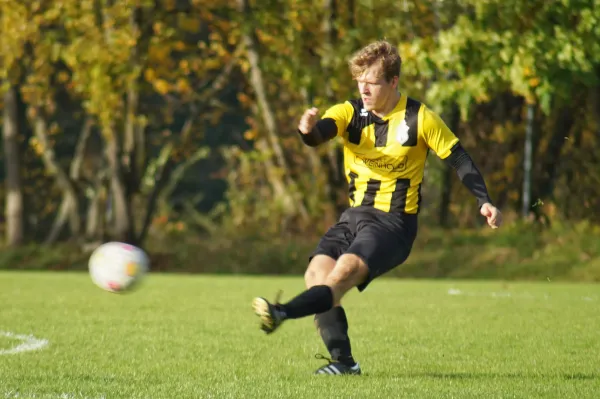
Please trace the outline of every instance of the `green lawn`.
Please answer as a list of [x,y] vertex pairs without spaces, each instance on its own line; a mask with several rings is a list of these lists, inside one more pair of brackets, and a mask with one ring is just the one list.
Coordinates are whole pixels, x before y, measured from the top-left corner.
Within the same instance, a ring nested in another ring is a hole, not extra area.
[[309,318],[286,322],[278,332],[268,337],[261,332],[250,305],[253,295],[273,296],[281,287],[285,301],[304,287],[301,278],[214,276],[150,275],[139,290],[127,295],[108,294],[93,286],[86,273],[0,272],[0,354],[23,343],[13,335],[31,335],[49,343],[41,349],[0,355],[0,398],[397,398],[600,398],[600,286],[579,284],[425,281],[382,279],[372,284],[363,294],[354,291],[345,299],[355,357],[363,366],[364,376],[338,377],[311,375],[323,363],[313,357],[317,353],[326,354]]

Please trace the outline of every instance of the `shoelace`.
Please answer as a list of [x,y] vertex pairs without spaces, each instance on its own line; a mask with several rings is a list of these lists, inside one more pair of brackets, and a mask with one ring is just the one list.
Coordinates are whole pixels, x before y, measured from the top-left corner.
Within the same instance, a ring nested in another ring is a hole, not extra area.
[[316,355],[315,353],[315,358],[319,360],[326,360],[330,364],[334,363],[335,362],[331,359],[319,353],[317,353]]

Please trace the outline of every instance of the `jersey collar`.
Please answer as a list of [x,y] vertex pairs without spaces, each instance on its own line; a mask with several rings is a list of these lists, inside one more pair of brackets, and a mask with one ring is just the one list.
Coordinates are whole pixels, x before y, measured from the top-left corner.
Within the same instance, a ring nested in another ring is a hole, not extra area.
[[400,97],[397,103],[393,109],[387,115],[382,118],[378,116],[371,112],[368,112],[372,115],[371,116],[376,123],[385,123],[395,116],[396,113],[405,111],[407,101],[407,97],[405,95],[401,94],[400,93]]

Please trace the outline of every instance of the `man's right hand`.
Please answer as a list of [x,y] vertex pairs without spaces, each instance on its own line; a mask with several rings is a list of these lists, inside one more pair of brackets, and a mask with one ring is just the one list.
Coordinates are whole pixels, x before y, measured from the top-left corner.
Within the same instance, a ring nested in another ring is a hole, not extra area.
[[303,134],[309,134],[312,130],[316,124],[318,120],[318,109],[314,107],[313,108],[307,109],[302,116],[299,123],[298,127],[299,131]]

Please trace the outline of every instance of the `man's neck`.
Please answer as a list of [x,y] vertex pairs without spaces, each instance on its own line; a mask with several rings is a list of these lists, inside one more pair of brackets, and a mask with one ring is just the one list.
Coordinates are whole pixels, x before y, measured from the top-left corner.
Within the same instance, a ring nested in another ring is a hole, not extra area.
[[394,92],[390,97],[383,108],[378,110],[372,110],[372,113],[380,118],[384,118],[387,115],[395,108],[399,101],[402,95],[398,92]]

